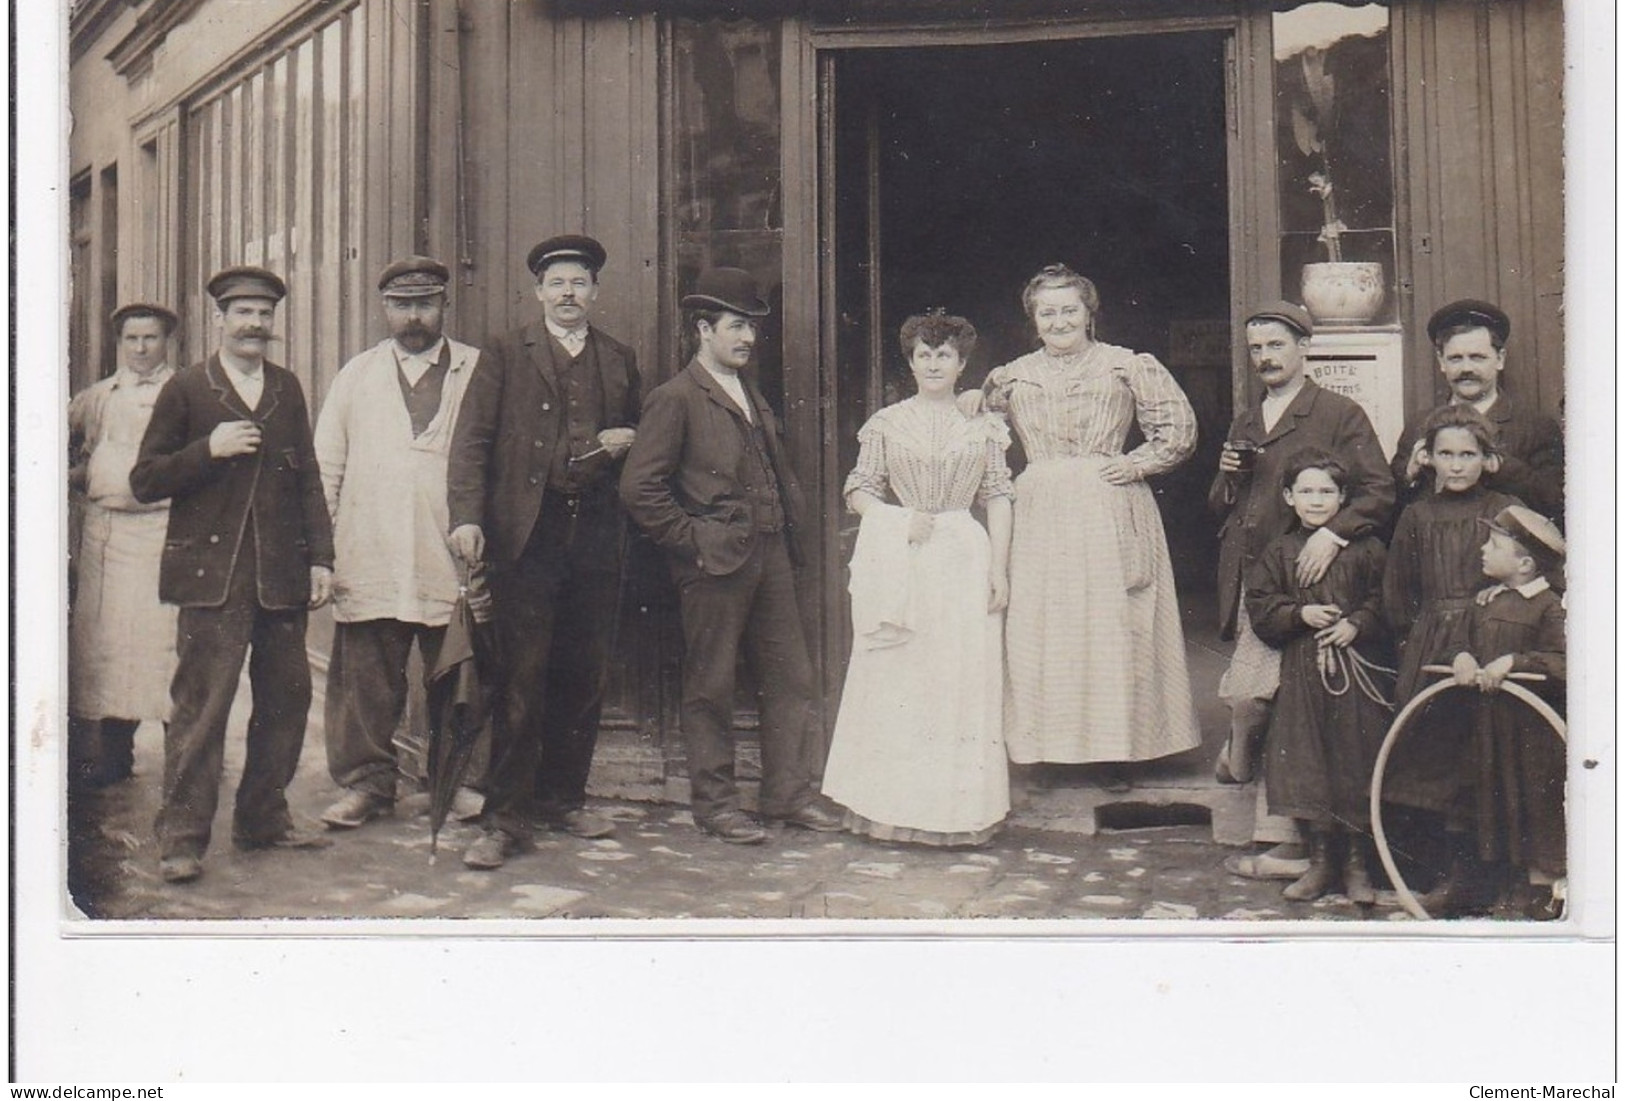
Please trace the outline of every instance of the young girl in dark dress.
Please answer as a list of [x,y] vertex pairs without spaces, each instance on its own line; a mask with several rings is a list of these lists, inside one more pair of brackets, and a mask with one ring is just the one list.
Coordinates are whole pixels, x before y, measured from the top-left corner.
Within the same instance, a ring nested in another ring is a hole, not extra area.
[[[1449,405],[1433,413],[1423,425],[1424,460],[1434,471],[1434,492],[1415,501],[1401,513],[1389,550],[1384,582],[1383,611],[1391,633],[1400,641],[1396,706],[1402,706],[1429,682],[1421,670],[1424,665],[1448,665],[1467,645],[1468,618],[1474,595],[1484,585],[1480,552],[1485,536],[1480,521],[1493,519],[1503,508],[1521,503],[1514,497],[1483,487],[1481,477],[1499,466],[1493,425],[1469,405]],[[1460,821],[1461,761],[1469,731],[1460,720],[1461,703],[1446,696],[1428,705],[1411,721],[1428,733],[1399,740],[1390,758],[1383,793],[1386,801],[1446,817],[1457,847],[1446,883],[1459,882],[1468,854],[1460,850],[1467,824]]]
[[1376,670],[1387,664],[1380,608],[1385,552],[1379,540],[1359,536],[1341,550],[1320,582],[1306,586],[1298,582],[1297,558],[1312,534],[1335,516],[1348,499],[1349,471],[1330,453],[1310,448],[1289,458],[1282,472],[1282,493],[1298,520],[1297,528],[1271,541],[1249,575],[1245,601],[1253,630],[1261,640],[1282,650],[1280,686],[1267,736],[1265,779],[1270,813],[1295,818],[1310,842],[1310,869],[1282,892],[1289,901],[1310,901],[1330,891],[1341,877],[1344,893],[1357,904],[1376,901],[1368,872],[1369,780],[1389,720]]

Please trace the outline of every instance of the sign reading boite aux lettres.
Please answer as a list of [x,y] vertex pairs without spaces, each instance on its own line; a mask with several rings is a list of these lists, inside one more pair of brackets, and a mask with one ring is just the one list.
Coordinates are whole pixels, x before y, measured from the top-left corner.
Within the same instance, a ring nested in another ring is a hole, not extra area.
[[1387,458],[1392,457],[1403,429],[1404,418],[1402,348],[1402,334],[1397,331],[1328,331],[1316,332],[1306,358],[1305,372],[1317,385],[1355,400],[1366,410]]

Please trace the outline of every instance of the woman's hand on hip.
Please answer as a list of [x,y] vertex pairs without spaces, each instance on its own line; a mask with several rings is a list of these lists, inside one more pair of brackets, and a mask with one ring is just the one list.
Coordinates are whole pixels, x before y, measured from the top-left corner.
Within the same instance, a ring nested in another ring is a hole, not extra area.
[[1140,480],[1140,475],[1138,469],[1132,461],[1126,458],[1118,458],[1110,461],[1100,468],[1100,475],[1103,480],[1110,484],[1118,486],[1128,485]]

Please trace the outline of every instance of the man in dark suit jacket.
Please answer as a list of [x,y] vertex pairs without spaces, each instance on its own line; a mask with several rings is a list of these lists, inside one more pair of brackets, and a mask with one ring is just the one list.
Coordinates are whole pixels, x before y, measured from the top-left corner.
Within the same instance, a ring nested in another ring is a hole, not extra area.
[[[1288,459],[1299,450],[1316,447],[1338,457],[1351,473],[1349,498],[1336,516],[1313,535],[1298,559],[1299,578],[1308,585],[1322,577],[1342,547],[1356,537],[1388,528],[1394,501],[1393,482],[1380,443],[1363,408],[1351,399],[1318,386],[1304,374],[1304,360],[1314,329],[1307,311],[1295,304],[1275,301],[1253,312],[1245,323],[1251,364],[1265,387],[1261,395],[1234,416],[1221,456],[1219,471],[1209,491],[1209,506],[1221,519],[1218,589],[1221,637],[1238,640],[1232,662],[1219,688],[1231,710],[1231,736],[1214,769],[1221,782],[1244,782],[1252,778],[1253,758],[1267,726],[1278,675],[1278,655],[1255,636],[1247,623],[1242,600],[1246,576],[1271,540],[1291,529],[1296,517],[1282,495],[1281,475]],[[1265,815],[1262,807],[1255,826],[1255,840],[1275,844],[1297,844],[1293,820]],[[1290,849],[1291,860],[1278,873],[1294,877],[1308,868]],[[1234,871],[1250,865],[1227,864]]]
[[767,834],[740,809],[731,733],[736,669],[741,646],[756,671],[762,698],[762,817],[819,832],[840,829],[840,819],[818,804],[815,775],[808,761],[809,739],[815,735],[814,677],[795,595],[793,566],[801,561],[795,542],[805,514],[799,486],[781,447],[773,415],[756,387],[739,374],[752,357],[758,319],[769,312],[748,272],[724,267],[702,274],[694,292],[681,300],[699,347],[687,368],[651,393],[621,479],[621,496],[632,519],[666,552],[679,593],[685,646],[680,724],[687,744],[694,821],[701,829],[733,844],[760,844]]
[[[1451,390],[1450,404],[1470,404],[1496,427],[1499,466],[1483,476],[1486,487],[1519,497],[1529,507],[1561,524],[1564,498],[1564,452],[1561,426],[1555,419],[1528,406],[1500,387],[1511,320],[1493,303],[1464,299],[1443,307],[1432,316],[1427,327],[1441,371]],[[1432,478],[1421,443],[1421,427],[1431,412],[1406,424],[1391,464],[1402,506],[1431,489]]]
[[304,395],[295,375],[264,359],[277,304],[287,292],[280,278],[264,269],[248,267],[223,270],[208,282],[220,332],[220,352],[176,375],[159,394],[130,479],[137,501],[172,500],[160,573],[160,599],[180,607],[171,722],[166,729],[163,800],[157,823],[161,875],[172,883],[198,878],[218,800],[227,720],[246,653],[253,647],[250,675],[254,704],[247,731],[247,759],[234,806],[233,841],[241,848],[315,848],[326,844],[320,834],[294,826],[284,792],[298,764],[312,692],[305,642],[307,611],[329,599],[334,550]]
[[470,379],[453,437],[447,477],[452,550],[467,562],[489,560],[496,622],[503,659],[503,701],[494,723],[482,836],[464,855],[465,865],[493,869],[530,843],[532,808],[546,825],[588,838],[612,834],[613,821],[584,807],[586,787],[598,731],[619,592],[625,519],[614,491],[619,462],[634,438],[642,385],[633,350],[587,323],[606,251],[591,237],[567,235],[541,242],[528,256],[544,318],[488,342]]

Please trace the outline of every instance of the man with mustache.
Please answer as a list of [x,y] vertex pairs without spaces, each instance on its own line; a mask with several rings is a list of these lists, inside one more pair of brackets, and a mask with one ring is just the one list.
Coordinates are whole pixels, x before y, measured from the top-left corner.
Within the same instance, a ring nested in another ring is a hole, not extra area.
[[305,641],[308,612],[329,599],[334,545],[303,393],[296,376],[265,358],[276,308],[287,291],[280,277],[260,267],[237,267],[218,272],[207,284],[219,337],[219,352],[177,374],[158,396],[129,481],[138,502],[172,501],[159,581],[161,600],[178,606],[178,664],[171,688],[173,711],[166,733],[162,805],[156,823],[163,880],[183,883],[199,877],[219,796],[227,721],[247,654],[253,704],[247,730],[246,758],[234,805],[233,842],[242,849],[323,847],[326,839],[293,823],[285,793],[298,764],[312,691]]
[[[1305,358],[1314,331],[1309,313],[1299,305],[1278,300],[1256,309],[1245,321],[1249,359],[1264,389],[1234,416],[1209,495],[1209,506],[1222,520],[1218,582],[1221,638],[1235,638],[1236,647],[1219,689],[1231,711],[1231,733],[1214,769],[1220,782],[1239,783],[1252,780],[1256,753],[1267,727],[1279,677],[1280,653],[1264,644],[1250,628],[1243,600],[1245,578],[1271,540],[1291,529],[1296,517],[1282,495],[1281,474],[1291,455],[1306,448],[1320,449],[1338,458],[1350,472],[1350,490],[1346,506],[1312,536],[1296,561],[1300,585],[1310,585],[1321,579],[1340,550],[1356,537],[1386,530],[1394,502],[1393,479],[1367,414],[1354,400],[1320,387],[1305,375]],[[1225,866],[1236,874],[1266,878],[1298,878],[1308,867],[1293,819],[1268,815],[1261,784],[1253,839],[1272,848],[1263,854],[1230,857]]]
[[494,717],[482,836],[462,857],[469,868],[494,869],[531,842],[532,820],[586,839],[609,836],[614,822],[585,807],[586,787],[598,731],[618,601],[625,521],[614,491],[620,460],[634,440],[642,382],[633,350],[588,323],[607,252],[590,236],[566,235],[543,240],[526,257],[543,317],[489,342],[471,377],[453,438],[447,483],[452,550],[466,563],[489,562],[495,622],[503,661],[503,700]]
[[743,812],[735,780],[732,728],[736,668],[742,650],[754,669],[761,694],[761,815],[769,821],[822,832],[841,829],[841,819],[816,801],[814,678],[794,589],[793,563],[799,563],[798,532],[804,512],[799,486],[779,442],[776,421],[757,388],[739,373],[751,361],[759,320],[770,312],[748,272],[721,267],[704,273],[680,303],[698,348],[688,367],[649,394],[638,439],[622,473],[620,492],[630,517],[665,551],[679,593],[684,640],[681,728],[687,745],[693,819],[700,829],[731,844],[760,844],[768,835]]
[[[1449,404],[1469,404],[1494,424],[1499,448],[1499,469],[1485,474],[1482,482],[1489,488],[1516,496],[1539,513],[1561,524],[1564,498],[1562,429],[1556,420],[1527,405],[1500,386],[1511,322],[1503,310],[1489,302],[1468,299],[1450,303],[1433,314],[1426,327],[1441,371],[1450,389]],[[1419,434],[1431,411],[1406,425],[1391,465],[1403,505],[1431,489],[1433,475]]]
[[433,669],[459,592],[459,572],[448,544],[447,467],[453,433],[468,382],[480,357],[477,349],[444,336],[449,270],[437,259],[413,255],[388,265],[377,280],[390,337],[351,359],[335,377],[318,418],[314,441],[327,503],[334,519],[336,560],[333,588],[335,626],[326,695],[325,731],[329,773],[346,793],[320,816],[330,829],[350,829],[394,811],[397,765],[393,736],[406,704],[408,659],[415,640],[426,675]]

